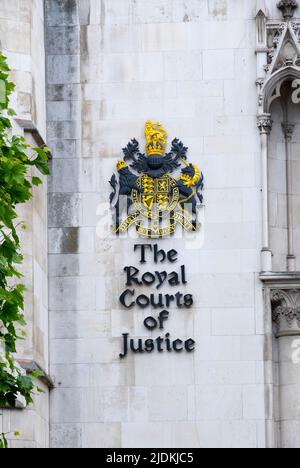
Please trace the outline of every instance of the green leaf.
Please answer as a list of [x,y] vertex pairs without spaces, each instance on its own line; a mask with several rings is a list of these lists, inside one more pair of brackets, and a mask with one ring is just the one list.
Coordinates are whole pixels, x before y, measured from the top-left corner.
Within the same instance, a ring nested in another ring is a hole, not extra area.
[[1,104],[6,102],[6,85],[4,80],[2,78],[0,81],[0,102]]
[[42,182],[40,178],[36,177],[32,177],[32,183],[34,186],[38,186],[42,184]]
[[50,173],[48,162],[47,151],[44,149],[39,148],[35,148],[34,151],[39,155],[30,163],[34,166],[44,175],[49,175]]
[[34,370],[36,371],[32,371],[31,374],[33,377],[37,378],[44,377],[45,375],[45,373],[43,371],[39,370]]
[[[40,389],[35,389],[34,379],[42,376],[41,372],[31,375],[23,375],[13,359],[16,351],[18,341],[26,335],[24,328],[26,324],[24,317],[24,297],[25,287],[18,282],[22,276],[16,267],[23,262],[19,236],[20,228],[24,229],[23,223],[17,220],[18,205],[22,204],[31,199],[33,186],[39,186],[42,182],[38,176],[31,177],[31,168],[35,168],[45,175],[49,174],[48,158],[49,148],[33,148],[28,145],[23,137],[13,134],[13,125],[12,119],[15,113],[10,107],[9,103],[11,93],[15,90],[15,85],[9,81],[9,69],[6,57],[0,52],[0,339],[5,351],[0,356],[0,407],[15,406],[18,395],[22,395],[28,404],[32,403],[32,396],[35,390],[40,391]],[[6,434],[2,433],[0,437],[0,448],[7,448],[8,444]],[[27,156],[30,152],[34,154],[32,160]],[[16,431],[15,436],[20,435]]]

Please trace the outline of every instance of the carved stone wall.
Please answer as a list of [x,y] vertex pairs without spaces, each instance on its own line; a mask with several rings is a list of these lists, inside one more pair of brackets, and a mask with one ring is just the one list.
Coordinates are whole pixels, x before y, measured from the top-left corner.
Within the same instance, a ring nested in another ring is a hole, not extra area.
[[275,421],[278,421],[278,446],[284,448],[292,448],[299,447],[300,443],[300,418],[298,409],[300,404],[300,288],[289,286],[287,281],[285,288],[283,284],[277,288],[270,288],[272,311],[272,318],[274,325],[275,340],[274,345],[274,353],[276,352],[277,357],[274,356],[274,369],[276,377],[274,384],[275,396]]

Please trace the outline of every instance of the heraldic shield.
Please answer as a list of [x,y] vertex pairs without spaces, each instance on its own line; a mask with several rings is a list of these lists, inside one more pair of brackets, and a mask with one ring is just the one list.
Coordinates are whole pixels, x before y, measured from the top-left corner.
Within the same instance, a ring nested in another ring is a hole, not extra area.
[[[187,162],[187,149],[179,139],[173,139],[171,150],[168,154],[164,154],[167,142],[167,133],[160,124],[149,121],[145,125],[146,147],[146,154],[140,153],[138,142],[134,139],[123,149],[124,159],[117,162],[119,181],[114,174],[109,182],[113,190],[110,196],[110,202],[114,212],[114,230],[117,235],[128,231],[134,225],[139,235],[148,238],[162,238],[174,234],[177,225],[181,225],[188,232],[196,231],[199,227],[197,220],[197,208],[203,204],[204,177],[198,166]],[[177,171],[179,174],[177,178],[173,178],[170,174]]]

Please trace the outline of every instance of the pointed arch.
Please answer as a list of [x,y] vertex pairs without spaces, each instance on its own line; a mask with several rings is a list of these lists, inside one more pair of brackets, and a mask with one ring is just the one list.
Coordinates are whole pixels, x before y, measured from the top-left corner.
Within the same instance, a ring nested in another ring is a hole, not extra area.
[[292,81],[296,79],[300,79],[300,68],[293,66],[288,66],[277,71],[266,81],[262,89],[263,107],[263,113],[270,113],[270,107],[272,103],[276,98],[280,97],[280,89],[284,82],[288,81]]

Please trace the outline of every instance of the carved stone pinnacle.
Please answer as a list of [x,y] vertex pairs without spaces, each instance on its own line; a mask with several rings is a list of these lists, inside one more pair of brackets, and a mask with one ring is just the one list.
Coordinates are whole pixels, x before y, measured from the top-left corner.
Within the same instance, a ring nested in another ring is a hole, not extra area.
[[298,6],[298,2],[295,0],[280,0],[277,6],[282,12],[284,19],[288,21],[288,20],[292,19],[294,15],[294,11]]

